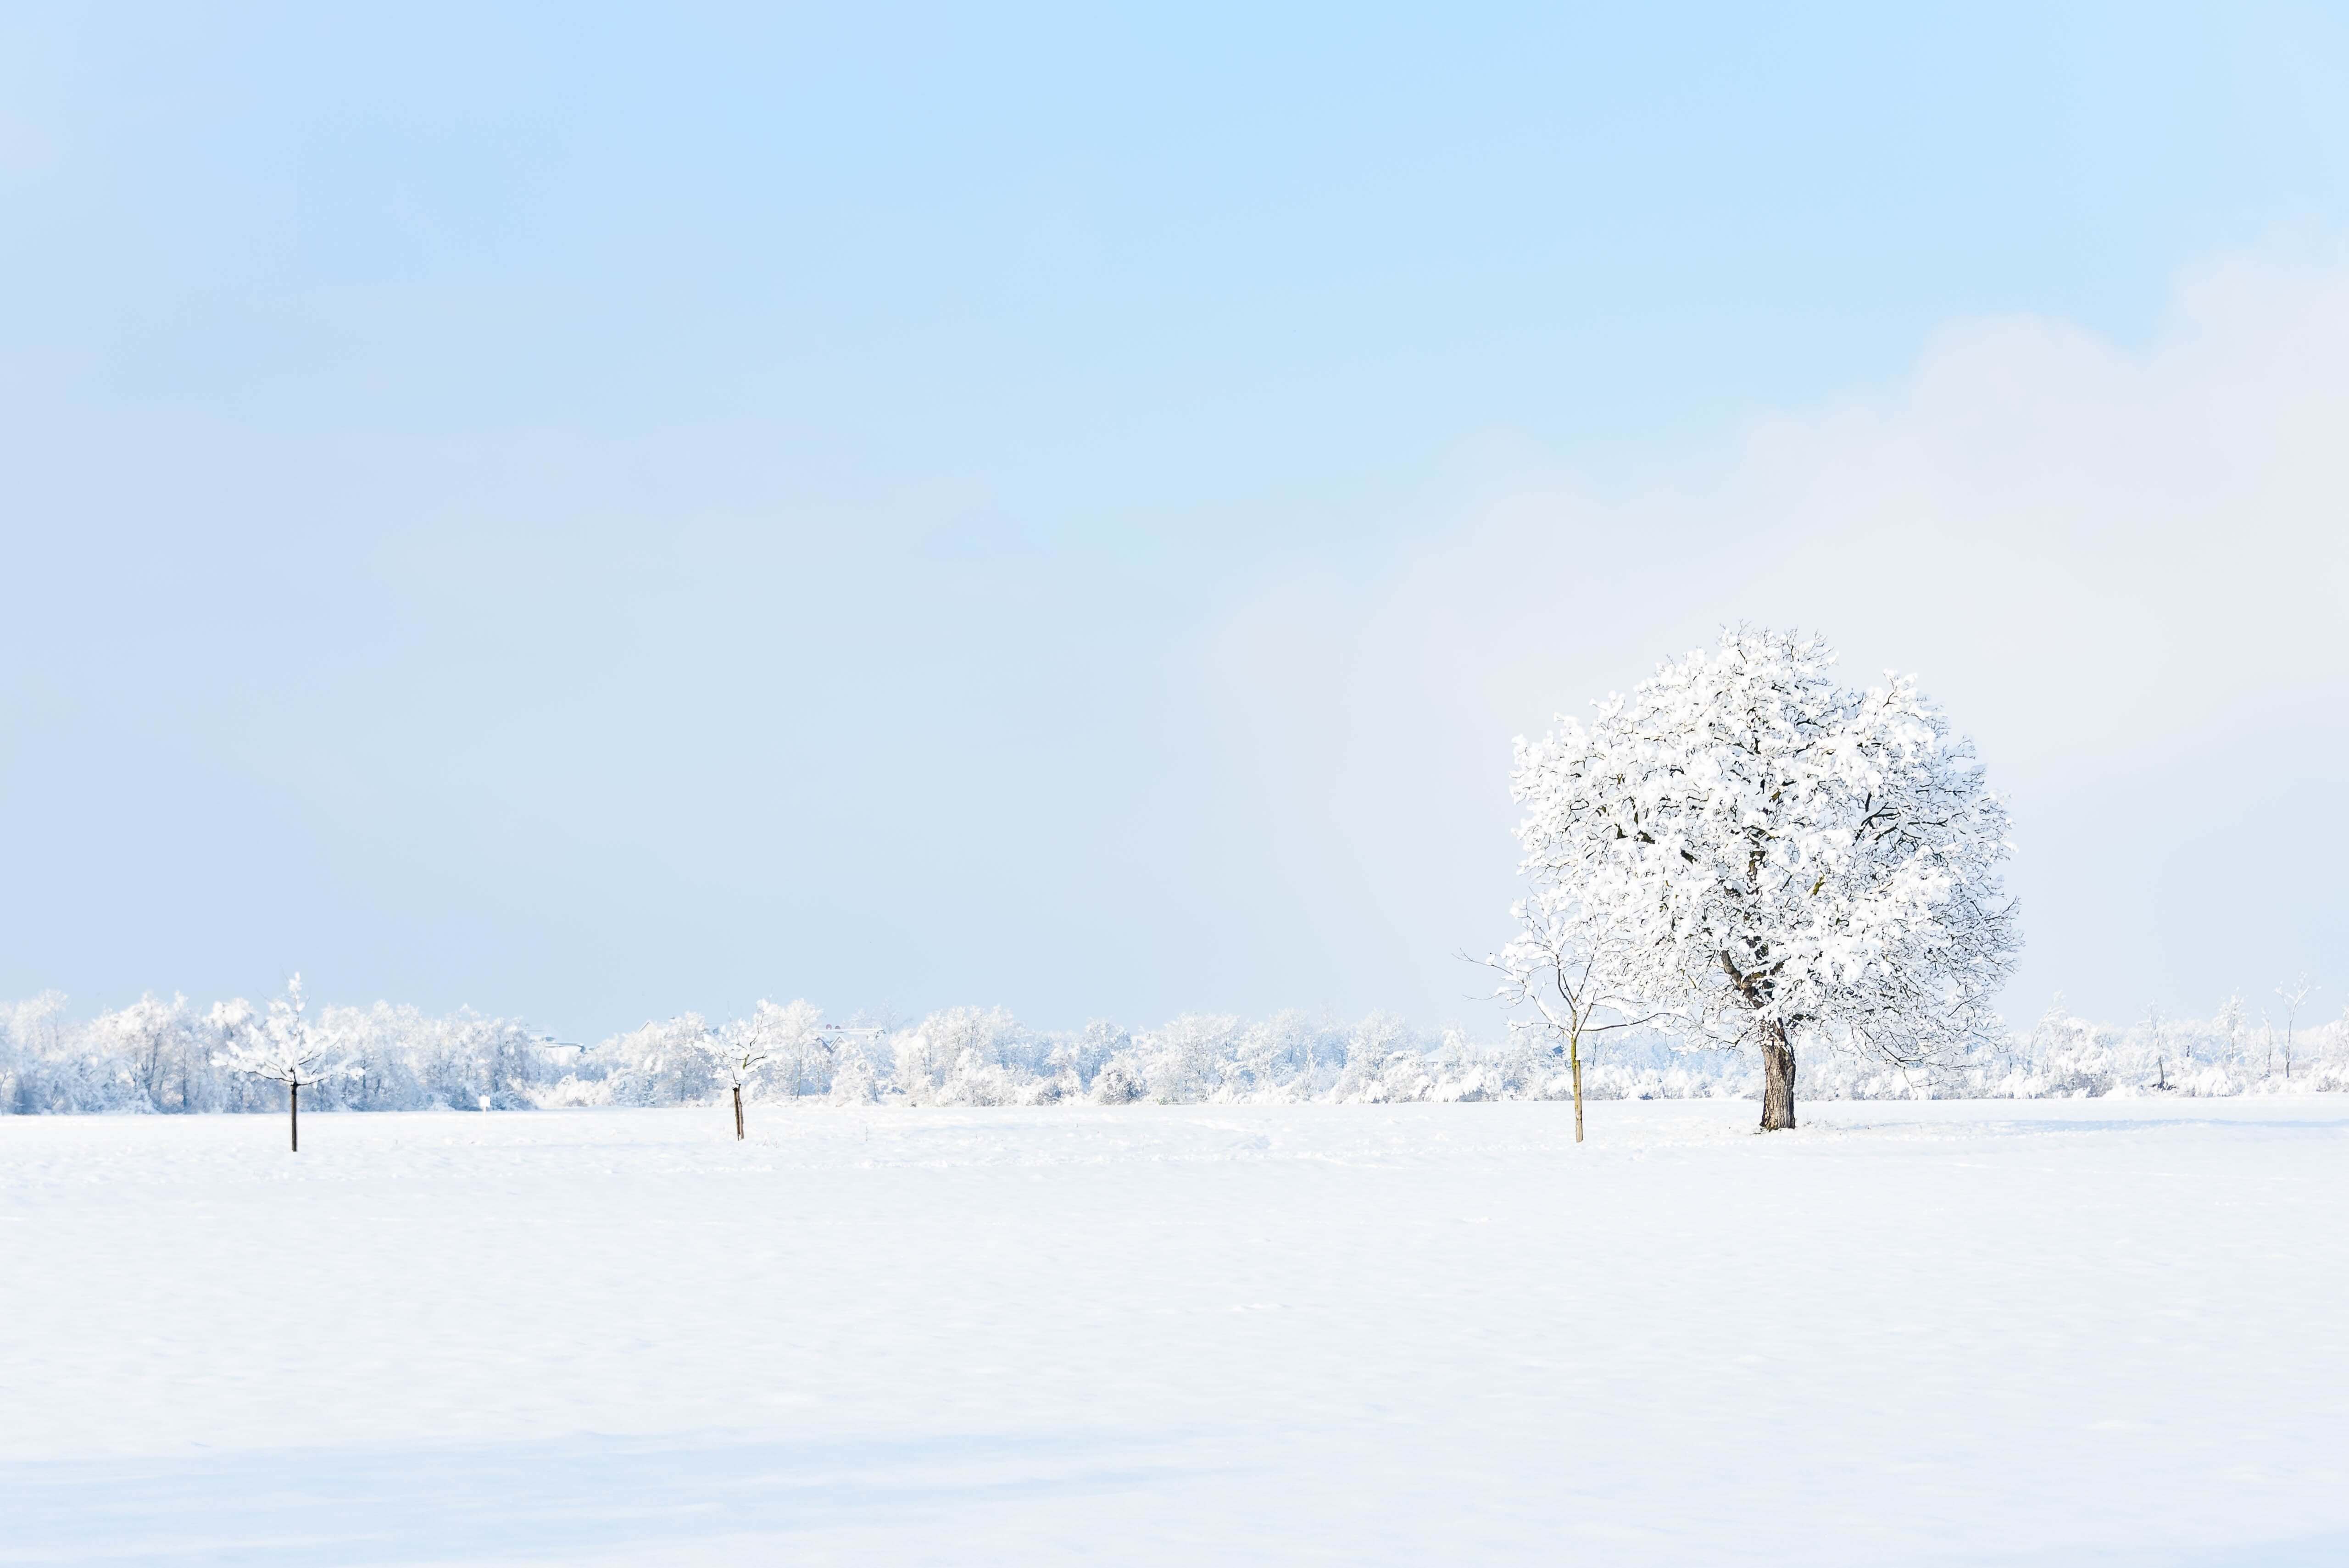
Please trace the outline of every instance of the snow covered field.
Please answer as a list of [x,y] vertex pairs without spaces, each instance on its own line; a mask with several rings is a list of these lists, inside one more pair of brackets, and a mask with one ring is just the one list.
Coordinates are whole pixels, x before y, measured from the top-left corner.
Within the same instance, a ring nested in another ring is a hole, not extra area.
[[308,1117],[298,1159],[272,1117],[0,1118],[0,1563],[1564,1563],[2320,1564],[2349,1562],[2349,1096],[2301,1099],[1805,1104],[1801,1131],[1756,1138],[1750,1102],[1607,1103],[1578,1151],[1564,1104],[753,1110],[746,1146],[719,1109]]

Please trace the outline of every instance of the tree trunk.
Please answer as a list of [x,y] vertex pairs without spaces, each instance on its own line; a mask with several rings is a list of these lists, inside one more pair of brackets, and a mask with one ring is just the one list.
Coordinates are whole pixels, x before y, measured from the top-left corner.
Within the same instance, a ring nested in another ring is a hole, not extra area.
[[298,1153],[298,1083],[288,1081],[291,1151]]
[[741,1140],[745,1138],[743,1113],[742,1092],[740,1085],[734,1085],[732,1090],[734,1119],[738,1140]]
[[1796,1126],[1794,1095],[1796,1065],[1794,1050],[1783,1024],[1765,1025],[1761,1048],[1764,1070],[1764,1088],[1761,1127],[1762,1130],[1790,1130]]
[[1578,1058],[1578,1033],[1570,1041],[1570,1055],[1573,1086],[1575,1121],[1575,1138],[1578,1144],[1584,1140],[1582,1068]]

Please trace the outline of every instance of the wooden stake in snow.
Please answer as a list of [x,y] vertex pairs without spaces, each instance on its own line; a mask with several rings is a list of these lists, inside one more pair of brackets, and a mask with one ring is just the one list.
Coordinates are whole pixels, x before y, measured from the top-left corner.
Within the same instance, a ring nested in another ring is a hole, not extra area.
[[271,1000],[266,1016],[254,1021],[249,1016],[233,1026],[227,1047],[214,1057],[214,1064],[285,1085],[288,1092],[290,1150],[297,1154],[299,1088],[357,1071],[356,1068],[337,1062],[337,1043],[309,1023],[299,974],[290,978],[285,997]]

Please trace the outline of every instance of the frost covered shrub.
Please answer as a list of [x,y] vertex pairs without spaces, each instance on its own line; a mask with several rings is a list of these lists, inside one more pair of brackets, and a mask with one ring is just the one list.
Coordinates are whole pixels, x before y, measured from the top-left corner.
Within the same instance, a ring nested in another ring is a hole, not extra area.
[[1228,1097],[1242,1088],[1237,1052],[1241,1040],[1240,1021],[1232,1016],[1184,1014],[1154,1036],[1144,1036],[1141,1053],[1152,1099],[1163,1103],[1186,1103]]
[[880,1028],[842,1034],[832,1050],[828,1098],[834,1103],[859,1104],[877,1103],[890,1082],[890,1068],[894,1057]]
[[709,1046],[710,1032],[698,1015],[686,1014],[661,1023],[649,1023],[599,1047],[606,1088],[605,1102],[618,1105],[651,1106],[692,1103],[711,1098],[717,1084]]
[[67,1052],[58,1018],[66,998],[54,991],[9,1006],[0,1026],[0,1107],[16,1114],[66,1113],[90,1110],[149,1109],[132,1091],[130,1074],[119,1031],[107,1031],[117,1037],[105,1042],[115,1048],[101,1056],[95,1052]]
[[[1227,1015],[1184,1015],[1158,1030],[1130,1031],[1100,1022],[1069,1033],[1030,1030],[1003,1008],[949,1008],[902,1027],[829,1026],[803,1002],[717,1026],[688,1013],[585,1047],[559,1043],[514,1021],[383,1004],[319,1009],[316,1019],[346,1068],[303,1093],[305,1109],[370,1110],[712,1104],[730,1092],[723,1057],[761,1027],[767,1056],[744,1089],[752,1100],[953,1106],[1165,1103],[1402,1103],[1568,1099],[1571,1089],[1563,1056],[1526,1033],[1481,1042],[1456,1029],[1432,1036],[1386,1014],[1347,1024],[1292,1011],[1251,1023]],[[2075,1017],[2060,1002],[2032,1026],[1960,1065],[1904,1070],[1826,1049],[1801,1057],[1803,1092],[1818,1099],[2203,1097],[2349,1090],[2349,1018],[2291,1034],[2250,1021],[2238,1003],[2206,1019],[2147,1018],[2119,1027]],[[216,1065],[225,1050],[261,1015],[242,1000],[199,1010],[181,998],[154,999],[76,1021],[55,993],[0,1008],[0,1113],[283,1111],[283,1090]],[[1585,1055],[1586,1097],[1596,1099],[1754,1099],[1762,1087],[1750,1054],[1686,1050],[1663,1038],[1627,1031]]]
[[316,1026],[358,1069],[352,1077],[326,1081],[312,1093],[319,1109],[509,1109],[534,1107],[553,1085],[554,1066],[543,1044],[517,1023],[462,1014],[434,1018],[411,1006],[378,1003],[368,1008],[328,1007],[320,1010]]
[[1146,1076],[1129,1054],[1121,1054],[1104,1066],[1096,1076],[1092,1089],[1091,1098],[1096,1102],[1105,1104],[1127,1104],[1143,1098],[1149,1093]]

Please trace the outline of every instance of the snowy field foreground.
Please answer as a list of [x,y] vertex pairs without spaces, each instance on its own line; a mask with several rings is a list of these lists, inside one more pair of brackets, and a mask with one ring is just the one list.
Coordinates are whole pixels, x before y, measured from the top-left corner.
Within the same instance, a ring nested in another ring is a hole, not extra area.
[[309,1117],[290,1157],[282,1119],[250,1117],[0,1119],[0,1563],[1566,1563],[2311,1564],[2349,1563],[2349,1099],[1806,1104],[1801,1131],[1757,1138],[1752,1104],[1695,1100],[1596,1106],[1582,1150],[1561,1104],[761,1110],[743,1146],[719,1109]]

